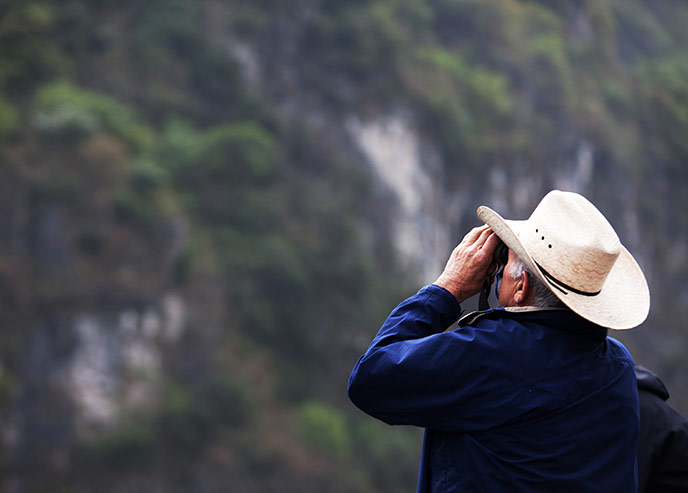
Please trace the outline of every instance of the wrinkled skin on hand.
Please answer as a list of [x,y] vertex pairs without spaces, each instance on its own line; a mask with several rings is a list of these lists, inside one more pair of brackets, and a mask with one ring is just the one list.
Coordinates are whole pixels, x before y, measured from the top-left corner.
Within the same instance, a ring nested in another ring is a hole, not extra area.
[[443,271],[434,284],[446,289],[455,296],[459,303],[480,292],[486,278],[492,278],[498,267],[493,261],[493,254],[500,240],[488,226],[484,225],[471,230],[456,247],[453,251]]

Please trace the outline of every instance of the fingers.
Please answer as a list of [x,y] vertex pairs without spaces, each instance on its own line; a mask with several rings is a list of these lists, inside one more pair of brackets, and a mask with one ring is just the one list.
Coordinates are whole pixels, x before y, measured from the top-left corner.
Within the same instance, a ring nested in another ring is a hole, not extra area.
[[490,235],[482,246],[486,249],[493,253],[496,248],[501,241],[499,237],[491,230],[490,229],[491,234]]
[[493,260],[495,250],[501,241],[499,237],[490,229],[490,234],[482,245],[481,250],[489,257],[490,263],[487,269],[487,276],[492,277],[498,269],[499,265]]
[[485,247],[487,242],[493,237],[495,236],[491,229],[486,225],[482,230],[475,244],[481,249]]
[[464,243],[473,244],[477,242],[485,231],[489,230],[489,228],[486,224],[482,226],[473,228],[472,230],[467,233],[462,242]]
[[490,255],[496,247],[499,241],[493,231],[486,225],[472,229],[464,239],[466,246],[474,246],[478,251],[486,248],[491,250]]
[[479,257],[488,257],[491,259],[495,248],[499,242],[499,240],[491,229],[486,225],[474,228],[470,231],[466,235],[459,245],[458,244],[453,253],[457,254],[460,252],[471,252]]

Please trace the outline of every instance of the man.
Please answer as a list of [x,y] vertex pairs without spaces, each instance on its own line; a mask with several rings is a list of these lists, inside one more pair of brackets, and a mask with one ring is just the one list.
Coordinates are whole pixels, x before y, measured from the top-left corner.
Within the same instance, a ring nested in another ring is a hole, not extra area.
[[688,491],[688,419],[666,402],[669,397],[669,393],[664,384],[658,376],[641,365],[636,365],[635,370],[639,392],[641,429],[638,456],[639,493],[661,492],[666,493]]
[[[642,323],[649,311],[649,292],[644,276],[632,256],[621,244],[612,227],[594,205],[578,194],[554,191],[545,196],[527,221],[507,221],[486,206],[478,208],[478,217],[487,225],[470,231],[455,249],[439,279],[399,305],[390,315],[350,375],[348,390],[350,399],[365,412],[388,423],[426,427],[418,481],[418,492],[534,492],[627,492],[636,490],[636,454],[638,442],[638,399],[632,359],[621,343],[607,337],[607,329],[629,329]],[[492,257],[501,240],[510,249],[504,269],[498,295],[501,307],[464,316],[455,330],[445,331],[461,314],[460,303],[480,291],[486,278],[491,280],[498,266]]]

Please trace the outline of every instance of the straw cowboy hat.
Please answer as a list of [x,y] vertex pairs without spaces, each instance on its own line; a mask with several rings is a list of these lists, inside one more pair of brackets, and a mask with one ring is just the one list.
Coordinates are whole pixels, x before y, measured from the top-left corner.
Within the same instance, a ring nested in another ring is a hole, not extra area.
[[634,258],[621,243],[613,228],[600,211],[580,194],[555,190],[545,196],[527,220],[506,220],[490,208],[482,206],[477,209],[478,218],[489,226],[516,256],[522,260],[528,269],[545,283],[562,302],[579,315],[601,326],[617,330],[630,329],[642,323],[648,315],[650,304],[649,289],[643,273]]

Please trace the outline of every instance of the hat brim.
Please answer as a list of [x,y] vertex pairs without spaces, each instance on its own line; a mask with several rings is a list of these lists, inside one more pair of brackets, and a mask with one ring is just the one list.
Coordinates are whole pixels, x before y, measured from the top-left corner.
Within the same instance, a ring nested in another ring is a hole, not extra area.
[[622,245],[620,253],[609,274],[599,294],[592,296],[582,295],[569,291],[563,292],[547,279],[519,239],[519,233],[528,222],[527,220],[506,220],[493,210],[485,206],[480,206],[477,211],[478,218],[490,227],[495,234],[522,260],[530,272],[538,276],[566,306],[584,318],[604,327],[615,330],[624,330],[633,328],[641,324],[648,316],[650,305],[649,289],[641,269],[629,251]]

